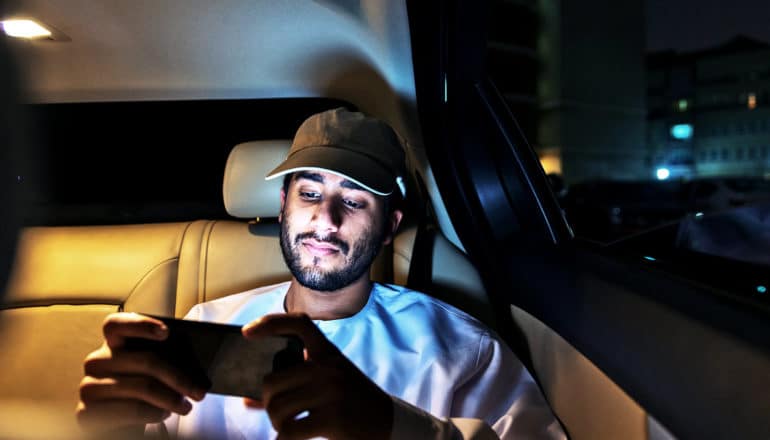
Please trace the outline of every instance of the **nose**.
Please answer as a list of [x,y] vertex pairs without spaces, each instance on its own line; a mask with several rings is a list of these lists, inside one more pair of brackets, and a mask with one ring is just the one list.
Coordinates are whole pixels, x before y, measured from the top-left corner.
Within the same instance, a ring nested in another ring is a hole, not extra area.
[[317,234],[322,236],[337,232],[341,223],[342,218],[340,209],[341,207],[339,202],[331,198],[329,198],[322,201],[316,205],[316,209],[312,218],[311,223]]

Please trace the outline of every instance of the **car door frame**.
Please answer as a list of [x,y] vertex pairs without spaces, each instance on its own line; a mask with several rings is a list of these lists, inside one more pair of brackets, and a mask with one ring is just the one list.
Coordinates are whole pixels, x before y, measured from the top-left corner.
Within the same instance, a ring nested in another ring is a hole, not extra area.
[[457,0],[428,5],[408,1],[419,114],[426,151],[453,224],[472,261],[479,269],[501,326],[500,331],[529,368],[533,368],[524,339],[509,316],[510,304],[523,309],[553,329],[589,359],[678,438],[767,438],[770,434],[770,396],[760,390],[770,390],[770,323],[767,310],[752,303],[736,300],[735,293],[675,274],[645,258],[623,255],[574,239],[533,151],[484,70],[485,24],[488,8],[482,3]]

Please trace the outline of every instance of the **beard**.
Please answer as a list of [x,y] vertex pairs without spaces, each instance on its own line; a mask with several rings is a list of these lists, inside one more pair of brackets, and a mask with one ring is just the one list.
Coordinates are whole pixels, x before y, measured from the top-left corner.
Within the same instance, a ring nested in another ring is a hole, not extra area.
[[[288,217],[284,214],[281,224],[280,245],[285,262],[293,276],[302,286],[318,291],[335,291],[348,286],[362,277],[369,269],[380,250],[384,237],[385,229],[384,225],[378,232],[367,228],[352,245],[333,235],[322,237],[313,232],[303,232],[292,237],[288,225]],[[344,260],[344,264],[341,268],[327,270],[318,266],[319,257],[314,257],[312,264],[303,266],[300,251],[304,239],[311,239],[331,244],[337,247]]]

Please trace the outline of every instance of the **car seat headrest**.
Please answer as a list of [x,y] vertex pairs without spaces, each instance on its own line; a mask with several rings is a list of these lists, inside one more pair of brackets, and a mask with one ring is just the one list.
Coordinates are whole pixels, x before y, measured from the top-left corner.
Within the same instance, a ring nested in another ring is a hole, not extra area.
[[280,210],[280,190],[284,179],[265,180],[265,175],[285,159],[291,145],[291,140],[279,139],[246,142],[236,145],[230,153],[226,165],[223,184],[223,195],[225,207],[229,214],[237,218],[277,217]]

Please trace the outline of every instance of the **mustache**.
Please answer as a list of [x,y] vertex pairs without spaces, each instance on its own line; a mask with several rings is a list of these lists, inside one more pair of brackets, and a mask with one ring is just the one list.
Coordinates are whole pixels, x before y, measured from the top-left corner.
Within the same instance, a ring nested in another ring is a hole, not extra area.
[[343,254],[347,255],[349,251],[349,245],[342,240],[334,236],[322,237],[313,232],[303,232],[305,233],[300,233],[295,236],[294,244],[297,245],[303,240],[308,239],[313,239],[319,242],[323,242],[331,244],[339,248]]

